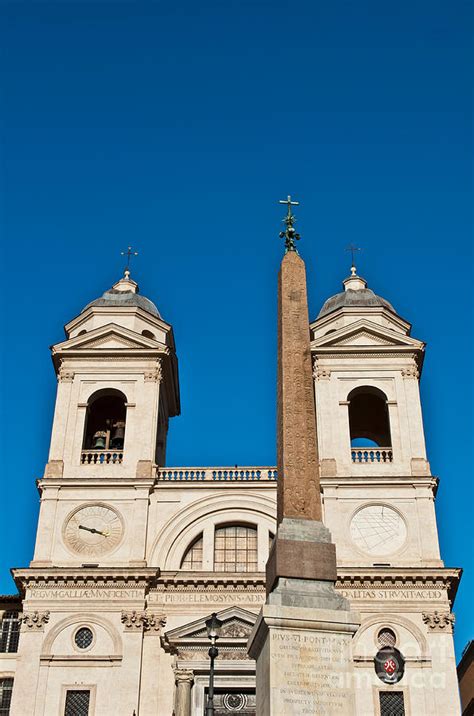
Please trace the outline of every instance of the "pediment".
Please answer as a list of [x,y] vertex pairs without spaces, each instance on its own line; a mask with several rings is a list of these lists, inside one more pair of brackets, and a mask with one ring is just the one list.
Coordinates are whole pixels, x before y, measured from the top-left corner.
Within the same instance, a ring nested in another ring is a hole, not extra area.
[[378,345],[395,345],[394,340],[389,340],[369,331],[361,331],[338,341],[338,345],[353,345],[357,346]]
[[53,352],[66,353],[80,351],[111,351],[127,349],[153,349],[155,350],[166,347],[157,341],[115,324],[108,324],[106,325],[62,342],[53,346]]
[[420,341],[386,327],[364,319],[334,331],[330,331],[323,336],[319,336],[312,341],[311,345],[312,349],[321,348],[357,348],[361,347],[366,348],[397,347],[409,347],[413,349],[422,349],[424,344]]
[[[252,630],[256,620],[256,615],[246,610],[239,607],[231,607],[217,613],[217,617],[223,622],[220,639],[221,643],[228,640],[247,640]],[[178,645],[184,643],[195,643],[208,642],[208,638],[205,621],[206,617],[169,631],[164,636],[164,641],[168,644]]]

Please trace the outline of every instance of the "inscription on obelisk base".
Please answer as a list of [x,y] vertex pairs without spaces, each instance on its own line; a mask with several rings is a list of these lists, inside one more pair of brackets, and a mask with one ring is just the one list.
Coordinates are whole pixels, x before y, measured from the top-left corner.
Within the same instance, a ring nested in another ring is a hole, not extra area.
[[257,662],[256,678],[257,684],[257,713],[261,716],[306,716],[333,715],[346,716],[354,713],[352,682],[352,669],[350,665],[350,647],[353,634],[358,625],[351,622],[352,613],[344,611],[300,609],[296,607],[276,607],[265,605],[259,615],[250,652]]
[[360,625],[359,615],[350,611],[349,602],[335,592],[336,568],[336,552],[329,532],[322,522],[317,434],[312,373],[305,267],[295,248],[296,233],[293,226],[292,203],[288,196],[288,213],[285,219],[286,231],[280,235],[286,239],[286,253],[282,261],[279,279],[278,334],[278,455],[277,532],[266,567],[267,600],[260,613],[248,643],[249,655],[256,660],[257,716],[349,716],[354,713],[352,666],[350,654],[351,639]]

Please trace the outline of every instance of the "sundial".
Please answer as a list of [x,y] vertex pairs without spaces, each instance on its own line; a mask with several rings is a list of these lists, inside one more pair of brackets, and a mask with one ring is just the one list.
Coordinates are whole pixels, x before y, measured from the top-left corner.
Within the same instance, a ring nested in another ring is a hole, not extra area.
[[381,555],[390,554],[396,551],[404,544],[407,534],[405,522],[397,511],[385,505],[369,505],[358,511],[352,519],[350,529],[352,539],[358,548],[367,553],[374,555]]

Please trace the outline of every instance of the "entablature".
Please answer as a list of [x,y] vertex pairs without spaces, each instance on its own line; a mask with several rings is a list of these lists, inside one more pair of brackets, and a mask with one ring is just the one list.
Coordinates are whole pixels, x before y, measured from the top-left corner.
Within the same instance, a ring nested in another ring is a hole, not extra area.
[[115,588],[133,588],[147,591],[155,586],[160,575],[160,570],[156,568],[146,568],[124,567],[110,568],[101,566],[93,567],[85,565],[71,567],[33,567],[22,569],[11,569],[12,575],[21,596],[25,597],[31,588],[46,590],[61,588],[66,589],[81,589],[86,590]]

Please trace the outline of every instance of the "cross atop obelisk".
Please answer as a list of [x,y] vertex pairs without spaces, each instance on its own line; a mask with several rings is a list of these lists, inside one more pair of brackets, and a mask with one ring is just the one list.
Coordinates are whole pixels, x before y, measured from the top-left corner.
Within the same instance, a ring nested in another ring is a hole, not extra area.
[[292,196],[288,195],[286,200],[280,200],[279,203],[287,205],[287,216],[282,220],[286,227],[285,231],[280,232],[280,238],[285,238],[285,253],[292,251],[298,253],[296,248],[295,241],[301,239],[300,234],[297,233],[294,227],[296,219],[292,212],[291,206],[298,206],[299,202],[290,200]]

